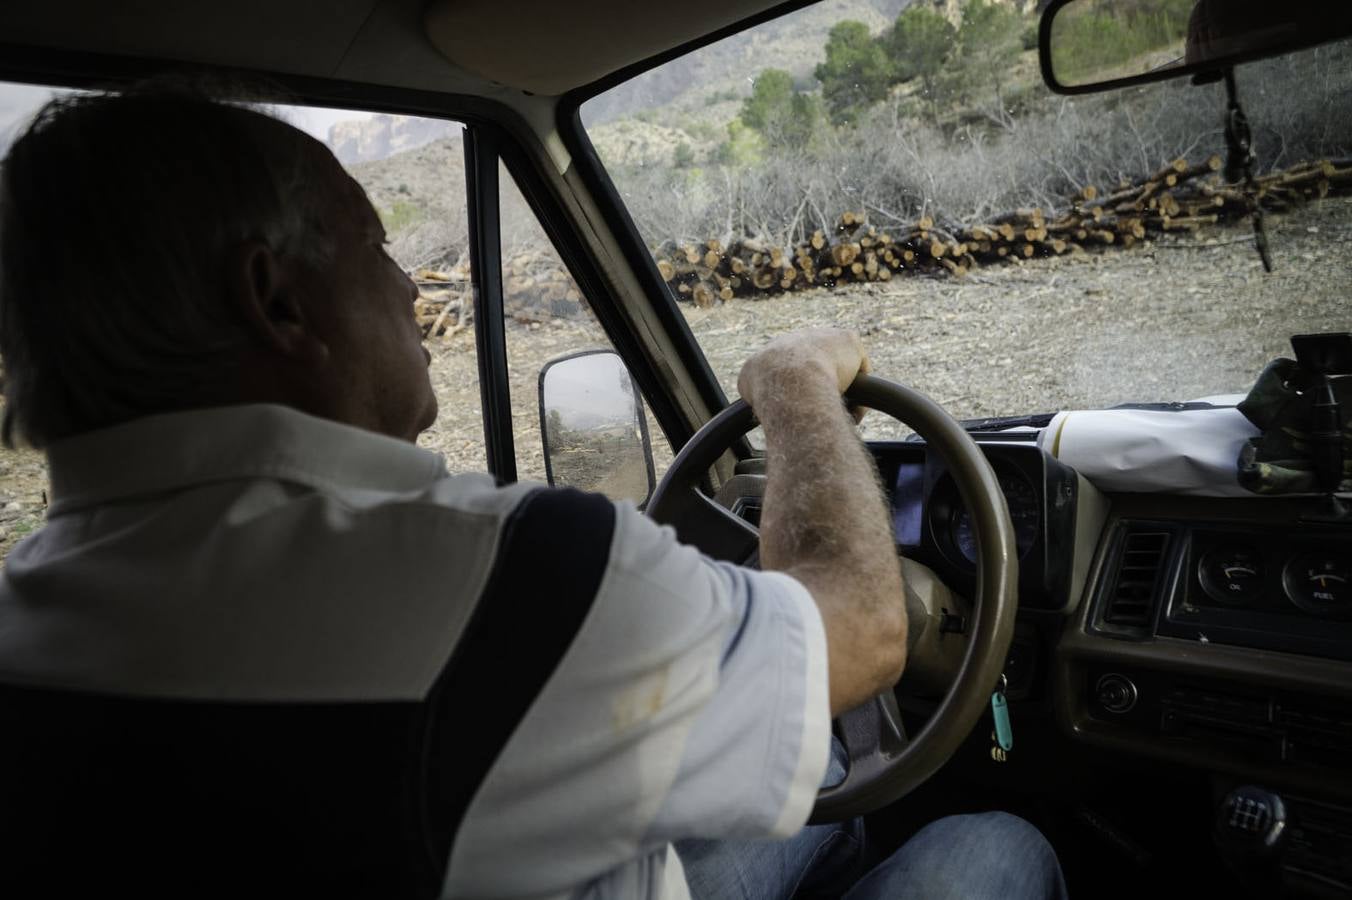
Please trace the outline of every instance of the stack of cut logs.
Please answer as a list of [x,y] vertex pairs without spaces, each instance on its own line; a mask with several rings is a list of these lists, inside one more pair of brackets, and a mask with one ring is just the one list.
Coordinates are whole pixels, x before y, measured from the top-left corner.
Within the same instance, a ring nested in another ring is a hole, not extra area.
[[507,317],[523,323],[537,322],[550,318],[575,316],[581,310],[583,302],[577,286],[556,255],[548,250],[535,249],[504,256],[503,271],[503,299]]
[[[884,230],[868,223],[863,213],[845,212],[829,237],[822,229],[789,250],[750,237],[724,242],[714,239],[695,244],[663,243],[654,252],[661,277],[672,287],[678,299],[705,307],[737,297],[761,298],[780,292],[852,282],[886,281],[903,273],[945,272],[961,276],[982,264],[1051,256],[1112,247],[1129,248],[1153,234],[1188,231],[1241,218],[1249,213],[1250,193],[1242,184],[1224,184],[1219,180],[1220,156],[1215,156],[1195,165],[1181,158],[1136,183],[1125,183],[1105,192],[1088,185],[1069,200],[1063,213],[1053,216],[1037,208],[1016,210],[975,225],[944,228],[926,215],[909,228]],[[1264,210],[1281,211],[1313,198],[1352,192],[1352,160],[1304,163],[1257,179],[1256,198]]]
[[[1063,214],[1051,215],[1038,208],[1016,210],[975,225],[945,228],[926,215],[908,229],[881,229],[869,223],[863,213],[844,212],[829,235],[821,229],[789,250],[753,238],[685,244],[669,241],[655,249],[658,271],[680,299],[705,307],[737,297],[762,298],[780,292],[855,282],[885,281],[904,274],[945,272],[960,276],[983,264],[1132,246],[1154,234],[1187,231],[1244,217],[1249,211],[1249,192],[1241,185],[1219,183],[1220,157],[1214,156],[1193,166],[1180,158],[1144,180],[1102,191],[1088,185],[1070,199]],[[554,253],[540,248],[504,256],[503,281],[505,307],[508,318],[525,324],[578,314],[584,305],[575,284]],[[472,324],[473,304],[468,265],[442,270],[421,269],[413,274],[420,291],[414,311],[425,337],[452,338]],[[1257,199],[1265,210],[1282,211],[1309,199],[1352,192],[1352,159],[1301,164],[1257,179]]]
[[[505,311],[508,318],[523,323],[539,322],[554,317],[573,317],[581,311],[583,302],[576,285],[555,254],[543,249],[512,254],[503,259],[503,291]],[[467,265],[461,265],[447,270],[420,269],[412,273],[420,294],[414,304],[414,312],[425,337],[452,338],[472,323],[473,303],[470,277]]]
[[414,303],[414,315],[426,339],[440,335],[446,340],[465,330],[473,321],[473,295],[468,265],[459,265],[448,270],[418,269],[412,275],[420,293]]

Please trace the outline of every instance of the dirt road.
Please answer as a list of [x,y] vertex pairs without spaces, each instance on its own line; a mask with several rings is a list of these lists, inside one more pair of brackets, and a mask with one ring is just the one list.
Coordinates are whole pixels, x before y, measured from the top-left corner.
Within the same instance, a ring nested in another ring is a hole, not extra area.
[[[1352,199],[1330,199],[1283,217],[1268,217],[1275,271],[1264,273],[1246,227],[1222,229],[1200,237],[1153,243],[1132,250],[984,268],[963,279],[905,279],[689,311],[691,327],[727,391],[735,389],[735,374],[750,350],[772,335],[797,328],[829,324],[861,332],[877,374],[905,382],[929,395],[958,417],[979,417],[1110,406],[1118,403],[1179,400],[1246,391],[1267,361],[1290,353],[1290,334],[1352,329]],[[892,429],[878,416],[865,420],[865,433],[878,437]]]

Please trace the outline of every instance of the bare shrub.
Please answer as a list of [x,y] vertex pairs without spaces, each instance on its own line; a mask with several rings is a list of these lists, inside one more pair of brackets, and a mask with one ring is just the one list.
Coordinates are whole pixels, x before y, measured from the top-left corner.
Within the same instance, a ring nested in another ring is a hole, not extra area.
[[392,234],[389,249],[390,254],[403,269],[412,272],[422,269],[443,269],[452,268],[463,260],[468,246],[467,218],[462,215],[421,221],[402,231]]
[[[999,212],[1035,205],[1053,211],[1086,184],[1106,188],[1147,175],[1179,157],[1195,160],[1226,152],[1223,129],[1226,100],[1222,84],[1195,85],[1181,79],[1106,94],[1058,98],[1040,87],[1027,89],[1010,110],[971,108],[964,123],[940,128],[911,116],[913,104],[896,98],[874,106],[852,127],[823,130],[804,151],[769,145],[749,164],[678,170],[662,166],[614,167],[611,172],[642,234],[651,243],[753,235],[786,244],[831,224],[843,210],[864,211],[881,226],[908,223],[925,213],[941,221],[977,222]],[[1301,160],[1352,155],[1352,46],[1345,42],[1242,67],[1237,75],[1240,98],[1253,129],[1258,172],[1284,167]]]

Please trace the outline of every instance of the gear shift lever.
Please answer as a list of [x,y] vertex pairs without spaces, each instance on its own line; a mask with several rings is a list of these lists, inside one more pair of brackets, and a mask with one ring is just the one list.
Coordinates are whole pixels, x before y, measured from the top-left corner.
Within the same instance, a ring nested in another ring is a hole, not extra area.
[[1217,813],[1213,835],[1221,857],[1257,892],[1275,888],[1281,880],[1281,860],[1285,850],[1289,830],[1286,806],[1278,794],[1247,784],[1232,790],[1221,803]]

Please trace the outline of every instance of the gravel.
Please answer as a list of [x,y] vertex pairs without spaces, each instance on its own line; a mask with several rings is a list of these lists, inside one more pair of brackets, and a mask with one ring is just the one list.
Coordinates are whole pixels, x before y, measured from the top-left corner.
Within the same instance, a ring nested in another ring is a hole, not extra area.
[[[964,278],[906,278],[827,291],[814,291],[687,312],[691,327],[727,391],[734,392],[736,374],[748,354],[773,335],[819,324],[856,330],[862,335],[876,374],[905,383],[929,395],[960,419],[1111,406],[1117,403],[1186,400],[1247,390],[1268,360],[1290,353],[1290,334],[1352,329],[1352,198],[1327,199],[1285,216],[1267,218],[1275,271],[1264,274],[1246,225],[1142,244],[1128,251],[1062,257],[984,268]],[[864,433],[872,438],[906,433],[904,429],[876,414],[865,419]]]

